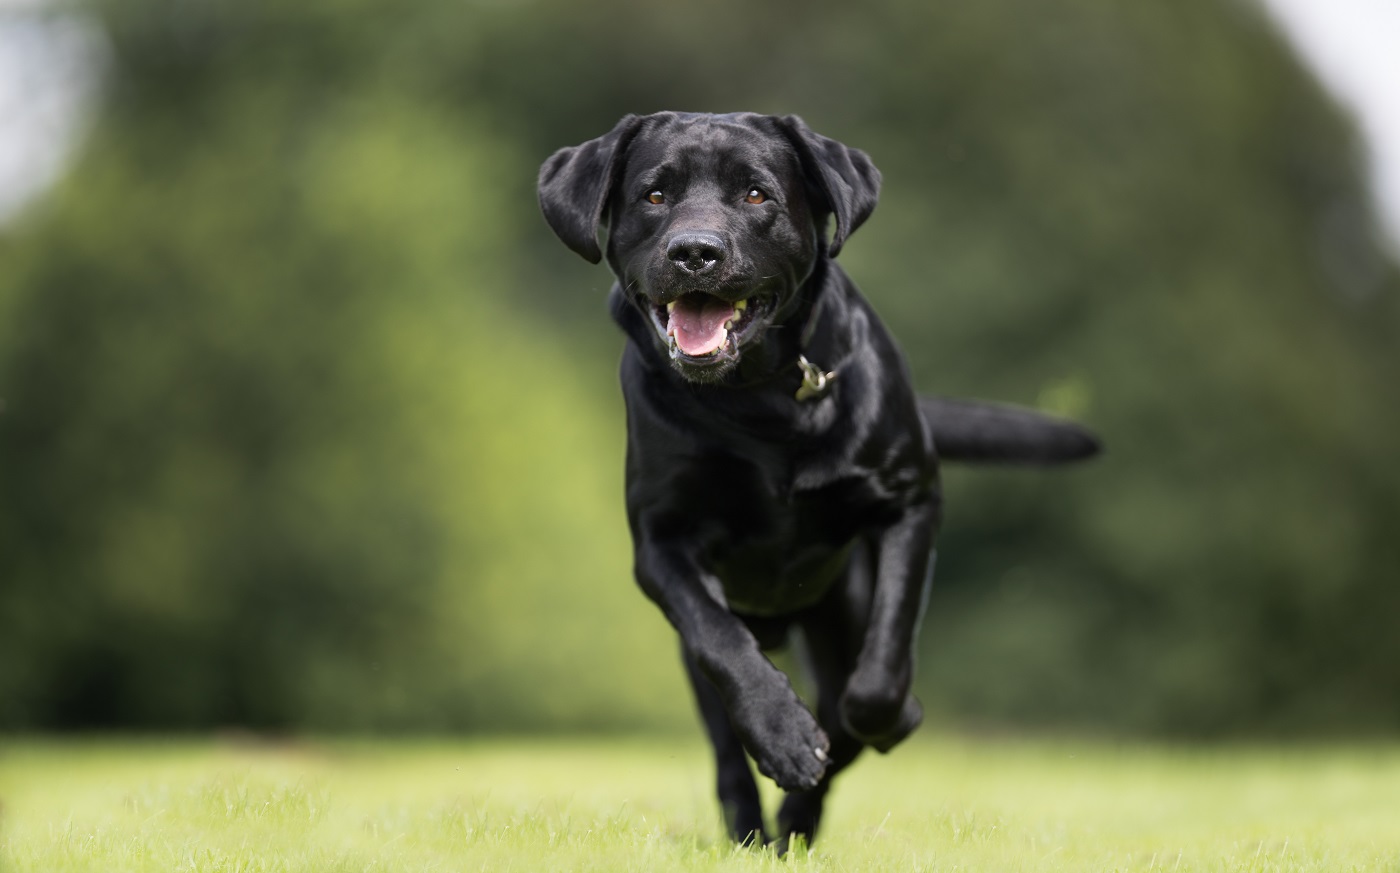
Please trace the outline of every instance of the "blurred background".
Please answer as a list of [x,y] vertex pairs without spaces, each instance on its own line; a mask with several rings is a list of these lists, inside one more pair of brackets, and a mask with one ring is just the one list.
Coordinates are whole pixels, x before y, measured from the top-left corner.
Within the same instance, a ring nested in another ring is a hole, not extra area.
[[1049,730],[1186,737],[1370,734],[1400,731],[1400,277],[1374,206],[1361,136],[1260,8],[1240,0],[1131,4],[1098,0],[716,2],[684,7],[629,0],[307,0],[144,0],[49,2],[0,3],[0,214],[0,729],[205,729],[506,732],[697,730],[670,627],[633,586],[621,491],[624,421],[614,373],[622,342],[603,310],[610,277],[560,246],[537,214],[534,173],[552,150],[603,134],[624,113],[668,109],[800,113],[816,130],[867,151],[885,174],[883,201],[841,259],[902,341],[923,390],[1030,404],[1085,420],[1107,439],[1108,455],[1072,471],[949,470],[939,573],[924,634],[918,690],[933,725],[955,730]]

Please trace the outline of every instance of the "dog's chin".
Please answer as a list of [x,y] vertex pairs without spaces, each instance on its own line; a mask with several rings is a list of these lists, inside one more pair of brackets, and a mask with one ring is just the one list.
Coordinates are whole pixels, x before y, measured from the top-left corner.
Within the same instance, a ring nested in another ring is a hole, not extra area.
[[700,384],[712,384],[720,382],[738,366],[741,353],[734,338],[730,337],[726,341],[726,347],[717,352],[704,356],[692,356],[681,352],[673,346],[669,350],[670,359],[673,369],[688,381]]

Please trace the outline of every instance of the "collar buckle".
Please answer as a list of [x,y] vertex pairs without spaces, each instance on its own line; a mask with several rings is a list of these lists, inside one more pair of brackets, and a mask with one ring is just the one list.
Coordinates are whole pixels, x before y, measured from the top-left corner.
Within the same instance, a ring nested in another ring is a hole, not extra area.
[[803,375],[802,383],[796,391],[795,398],[800,402],[818,397],[827,391],[831,382],[836,378],[837,372],[825,372],[800,353],[797,364]]

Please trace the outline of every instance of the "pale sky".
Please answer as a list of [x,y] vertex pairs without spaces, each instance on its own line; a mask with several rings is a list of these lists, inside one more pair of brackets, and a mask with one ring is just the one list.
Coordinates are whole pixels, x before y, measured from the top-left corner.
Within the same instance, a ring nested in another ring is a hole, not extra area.
[[1351,110],[1365,136],[1371,159],[1371,181],[1381,215],[1392,241],[1400,246],[1400,0],[1262,0],[1306,62],[1344,106]]
[[[100,34],[76,17],[55,14],[47,0],[0,0],[0,225],[44,191],[63,170],[68,156],[83,133],[86,110],[93,100],[105,48]],[[1366,140],[1371,161],[1371,181],[1382,223],[1400,251],[1400,0],[1257,0],[1282,24],[1281,28],[1328,88],[1355,117]]]
[[0,225],[48,187],[64,168],[67,158],[82,132],[87,107],[91,104],[103,51],[99,33],[76,17],[46,14],[44,0],[0,0]]

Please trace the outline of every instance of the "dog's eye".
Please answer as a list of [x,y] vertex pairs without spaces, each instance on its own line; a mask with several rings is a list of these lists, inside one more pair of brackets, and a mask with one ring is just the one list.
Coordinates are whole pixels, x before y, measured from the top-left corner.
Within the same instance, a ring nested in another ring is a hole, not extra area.
[[651,191],[646,195],[646,199],[653,204],[662,204],[665,200],[664,194],[661,190],[657,189]]
[[757,205],[763,203],[767,200],[767,196],[765,192],[755,187],[748,190],[745,200],[749,203]]

